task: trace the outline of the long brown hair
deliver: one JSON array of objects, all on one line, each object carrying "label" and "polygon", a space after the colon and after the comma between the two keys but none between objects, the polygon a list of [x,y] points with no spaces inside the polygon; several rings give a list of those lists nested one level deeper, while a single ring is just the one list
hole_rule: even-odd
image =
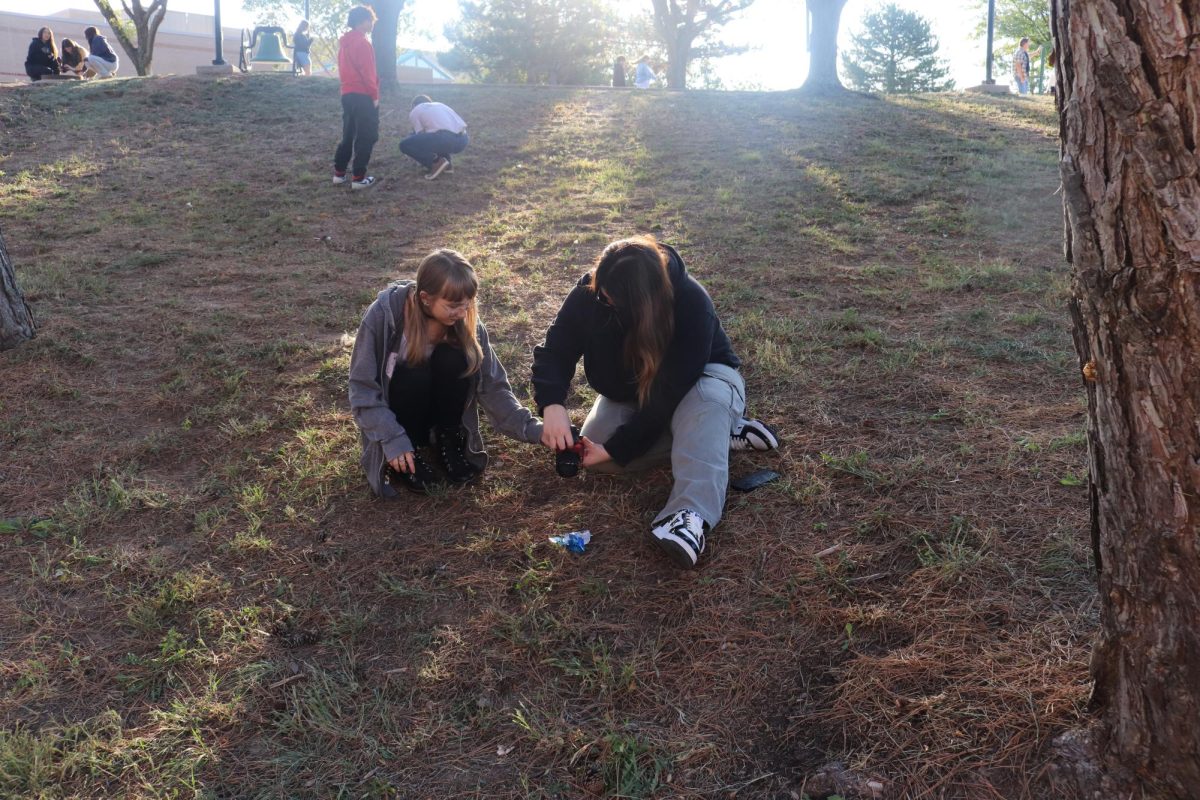
[{"label": "long brown hair", "polygon": [[52,30],[48,27],[44,26],[38,30],[37,39],[41,42],[43,33],[49,33],[50,35],[48,42],[51,50],[52,57],[57,58],[60,56],[55,42]]},{"label": "long brown hair", "polygon": [[463,350],[467,363],[464,377],[478,372],[484,356],[476,335],[478,316],[475,300],[478,290],[478,279],[472,267],[465,257],[456,251],[444,248],[433,251],[422,260],[418,267],[415,285],[410,288],[405,308],[404,329],[407,345],[403,356],[407,364],[414,365],[422,364],[428,359],[429,339],[426,327],[427,314],[423,310],[420,297],[423,292],[431,298],[457,302],[470,299],[470,305],[463,319],[457,322],[449,333],[447,338]]},{"label": "long brown hair", "polygon": [[[86,58],[88,54],[86,50],[70,38],[63,38],[61,48],[61,58],[65,64],[72,67],[79,66]],[[71,63],[67,61],[68,47],[73,54]]]},{"label": "long brown hair", "polygon": [[611,243],[604,249],[591,273],[589,288],[602,300],[606,294],[626,328],[624,352],[625,363],[637,376],[639,404],[645,404],[674,333],[674,297],[668,269],[669,258],[666,249],[649,236],[639,236]]}]

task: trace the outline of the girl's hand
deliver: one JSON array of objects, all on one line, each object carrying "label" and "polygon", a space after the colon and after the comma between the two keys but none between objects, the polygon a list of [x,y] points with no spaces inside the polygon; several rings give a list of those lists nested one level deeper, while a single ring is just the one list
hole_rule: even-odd
[{"label": "girl's hand", "polygon": [[581,437],[584,448],[581,464],[585,467],[589,467],[606,462],[611,460],[611,457],[606,450],[604,446],[591,440],[586,437]]},{"label": "girl's hand", "polygon": [[571,425],[569,416],[564,406],[560,405],[550,405],[543,408],[543,433],[541,439],[543,445],[555,451],[561,451],[569,448],[572,444]]},{"label": "girl's hand", "polygon": [[411,473],[415,472],[414,455],[412,451],[408,451],[393,459],[388,462],[392,469],[401,473]]}]

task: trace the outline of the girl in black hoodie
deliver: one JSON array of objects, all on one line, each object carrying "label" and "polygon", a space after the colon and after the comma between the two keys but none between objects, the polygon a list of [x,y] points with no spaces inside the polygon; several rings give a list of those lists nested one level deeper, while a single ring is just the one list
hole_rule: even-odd
[{"label": "girl in black hoodie", "polygon": [[684,568],[694,567],[704,549],[706,535],[721,517],[728,483],[729,450],[777,448],[776,433],[758,420],[744,419],[745,386],[738,372],[740,362],[704,288],[688,274],[678,252],[645,236],[614,242],[604,249],[595,267],[573,288],[534,354],[532,373],[536,402],[545,420],[542,443],[561,452],[572,446],[573,433],[565,405],[578,360],[582,357],[587,381],[599,395],[581,429],[582,466],[612,473],[636,470],[666,459],[671,463],[675,487],[650,528],[650,540]]},{"label": "girl in black hoodie", "polygon": [[25,63],[25,71],[32,81],[37,81],[48,75],[57,75],[61,73],[61,64],[51,29],[43,26],[39,31],[37,36],[31,41]]}]

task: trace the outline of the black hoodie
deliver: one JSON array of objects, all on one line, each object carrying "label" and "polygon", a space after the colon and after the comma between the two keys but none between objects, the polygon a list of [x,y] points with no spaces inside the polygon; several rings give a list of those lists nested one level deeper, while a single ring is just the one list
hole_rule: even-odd
[{"label": "black hoodie", "polygon": [[[674,334],[649,394],[647,402],[603,444],[614,461],[623,466],[647,451],[668,427],[678,403],[700,378],[707,363],[720,363],[735,368],[741,366],[706,291],[687,271],[679,254],[669,246],[668,270],[674,293]],[[624,363],[624,329],[616,313],[588,290],[589,275],[585,275],[569,294],[546,333],[544,343],[535,348],[532,372],[535,399],[540,413],[548,405],[564,404],[579,359],[582,355],[587,382],[601,395],[617,402],[637,402],[637,375]]]},{"label": "black hoodie", "polygon": [[25,65],[27,71],[31,68],[37,69],[48,68],[55,74],[60,73],[60,62],[54,54],[51,42],[44,42],[38,37],[34,37],[30,44]]}]

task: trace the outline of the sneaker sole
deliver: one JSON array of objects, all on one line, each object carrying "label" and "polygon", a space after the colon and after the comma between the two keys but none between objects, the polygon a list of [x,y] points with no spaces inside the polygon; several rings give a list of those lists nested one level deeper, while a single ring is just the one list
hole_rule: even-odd
[{"label": "sneaker sole", "polygon": [[665,554],[681,569],[695,569],[697,561],[693,561],[688,549],[670,539],[661,539],[651,530],[646,534],[649,539],[659,550]]},{"label": "sneaker sole", "polygon": [[[760,452],[766,452],[778,449],[780,445],[780,438],[775,428],[760,420],[746,420],[750,422],[756,422],[756,427],[760,427],[769,439],[764,439],[757,435],[757,430],[751,435],[746,434],[744,428],[739,437],[748,444],[748,448],[741,448],[731,447],[731,449],[749,449]],[[759,443],[765,446],[760,447]]]},{"label": "sneaker sole", "polygon": [[446,170],[448,165],[444,163],[441,167],[430,173],[425,176],[427,180],[434,180]]}]

